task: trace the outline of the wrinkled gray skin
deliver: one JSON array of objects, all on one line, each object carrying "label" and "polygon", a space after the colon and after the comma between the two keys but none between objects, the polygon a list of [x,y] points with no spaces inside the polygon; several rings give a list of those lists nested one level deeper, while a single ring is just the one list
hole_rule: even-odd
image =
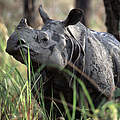
[{"label": "wrinkled gray skin", "polygon": [[[26,19],[21,19],[20,23],[16,28],[14,33],[12,34],[8,40],[7,45],[6,51],[11,55],[17,60],[24,63],[20,51],[21,47],[27,57],[28,45],[30,51],[31,59],[35,73],[42,63],[48,65],[41,73],[43,76],[45,83],[44,88],[44,92],[45,96],[51,96],[51,90],[53,87],[54,93],[54,98],[58,98],[60,92],[63,93],[68,102],[72,102],[72,78],[68,76],[63,72],[55,69],[56,68],[49,67],[49,65],[59,66],[63,68],[66,68],[75,73],[85,82],[86,86],[88,86],[88,90],[93,97],[93,101],[97,101],[98,93],[100,93],[109,98],[111,98],[115,89],[115,84],[119,83],[120,73],[120,44],[111,34],[100,32],[96,32],[85,27],[80,21],[83,15],[81,10],[75,9],[71,10],[67,18],[63,21],[58,21],[50,19],[40,5],[39,11],[44,23],[44,25],[41,30],[34,29],[27,25]],[[84,77],[77,73],[76,71],[69,67],[68,62],[70,62],[74,64],[89,76],[96,84],[97,88],[93,85],[87,81],[86,81]],[[46,103],[46,107],[48,105],[48,110],[51,104]],[[39,81],[38,84],[38,89],[39,87]],[[98,99],[99,103],[101,101]],[[90,92],[89,90],[90,87]],[[91,91],[92,88],[92,93]]]}]

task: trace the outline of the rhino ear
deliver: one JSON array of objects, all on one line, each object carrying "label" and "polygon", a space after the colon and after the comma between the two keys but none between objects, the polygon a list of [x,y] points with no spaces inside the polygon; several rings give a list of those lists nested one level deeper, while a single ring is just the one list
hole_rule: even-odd
[{"label": "rhino ear", "polygon": [[18,29],[23,27],[27,27],[28,26],[27,21],[27,19],[26,18],[22,18],[19,23],[17,27]]},{"label": "rhino ear", "polygon": [[40,5],[39,8],[39,12],[44,24],[48,22],[50,19],[49,17],[42,7],[42,5]]},{"label": "rhino ear", "polygon": [[69,25],[73,25],[80,21],[81,21],[81,20],[83,16],[83,11],[80,9],[72,9],[67,17],[63,22],[63,23],[65,27]]}]

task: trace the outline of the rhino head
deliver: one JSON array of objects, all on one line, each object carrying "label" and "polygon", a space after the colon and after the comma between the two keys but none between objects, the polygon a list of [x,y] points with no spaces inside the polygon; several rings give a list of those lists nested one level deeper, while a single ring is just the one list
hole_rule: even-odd
[{"label": "rhino head", "polygon": [[57,65],[64,68],[67,64],[67,63],[70,59],[71,54],[70,50],[72,46],[69,39],[71,39],[70,38],[66,31],[68,31],[66,29],[69,25],[73,25],[80,21],[82,17],[83,12],[81,10],[77,9],[72,9],[66,19],[62,21],[58,21],[50,19],[46,12],[43,9],[41,5],[40,4],[39,11],[39,12],[42,18],[44,24],[41,30],[34,29],[27,25],[27,20],[24,18],[22,18],[20,22],[16,28],[14,33],[10,36],[7,42],[7,46],[6,51],[11,55],[17,60],[23,63],[24,63],[24,61],[21,55],[21,48],[24,53],[26,57],[28,53],[28,47],[30,51],[30,55],[32,63],[37,66],[37,65],[42,64],[47,64],[45,65],[52,64]]}]

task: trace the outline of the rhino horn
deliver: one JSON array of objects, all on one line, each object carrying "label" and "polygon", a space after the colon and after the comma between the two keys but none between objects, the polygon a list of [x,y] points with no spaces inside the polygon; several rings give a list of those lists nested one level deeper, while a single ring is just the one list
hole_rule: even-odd
[{"label": "rhino horn", "polygon": [[40,5],[39,10],[40,15],[44,23],[44,24],[48,22],[50,19],[46,12],[43,10],[42,5]]},{"label": "rhino horn", "polygon": [[17,27],[17,29],[28,26],[27,21],[27,19],[26,18],[22,18],[20,21],[20,22]]}]

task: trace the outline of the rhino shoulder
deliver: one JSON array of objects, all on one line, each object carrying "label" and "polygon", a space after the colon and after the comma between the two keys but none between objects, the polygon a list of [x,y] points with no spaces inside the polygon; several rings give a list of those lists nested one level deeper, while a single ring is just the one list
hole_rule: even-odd
[{"label": "rhino shoulder", "polygon": [[109,97],[113,94],[110,94],[114,91],[115,87],[114,81],[113,68],[112,58],[109,54],[108,50],[106,50],[105,45],[104,47],[103,43],[96,38],[91,34],[89,32],[89,35],[87,39],[86,40],[85,47],[86,45],[85,50],[85,71],[88,76],[92,79],[94,80],[97,85],[99,91],[108,97]]},{"label": "rhino shoulder", "polygon": [[113,65],[114,79],[117,86],[119,85],[120,81],[120,42],[112,35],[108,33],[102,32],[103,33],[99,33],[101,44],[102,42],[105,47],[109,52],[108,55],[109,53],[112,58]]}]

